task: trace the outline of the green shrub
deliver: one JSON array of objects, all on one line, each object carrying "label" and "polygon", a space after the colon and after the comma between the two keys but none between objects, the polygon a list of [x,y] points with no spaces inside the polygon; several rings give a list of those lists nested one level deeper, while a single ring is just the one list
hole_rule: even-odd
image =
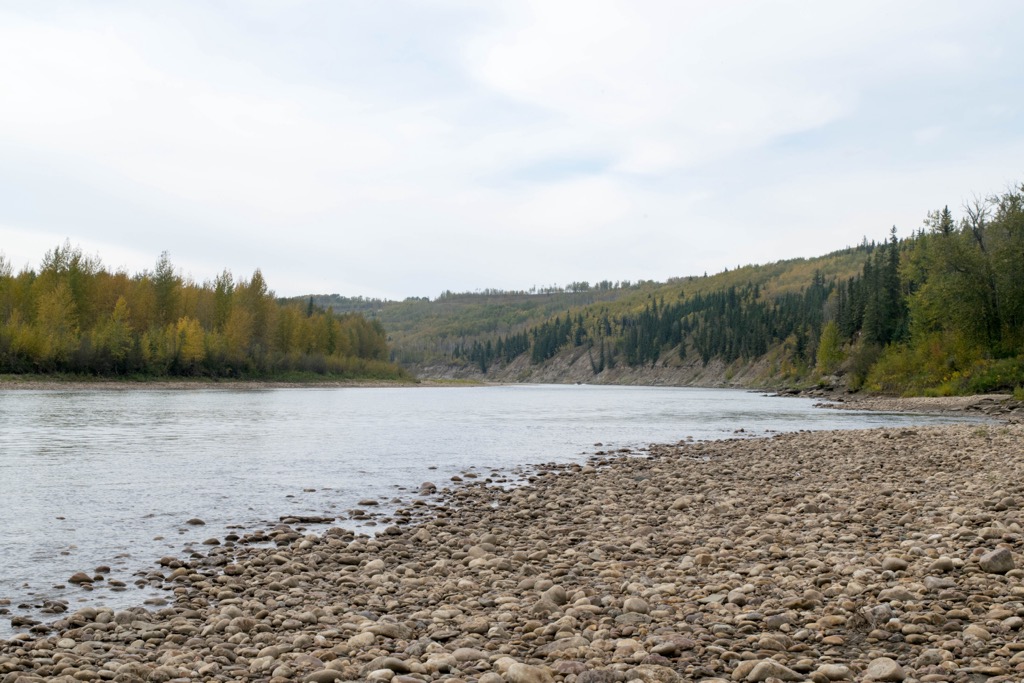
[{"label": "green shrub", "polygon": [[968,393],[985,393],[999,391],[1011,391],[1024,384],[1024,357],[1018,357],[995,360],[982,361],[975,364],[966,380],[966,388]]},{"label": "green shrub", "polygon": [[882,352],[882,348],[874,344],[864,343],[854,349],[848,357],[847,368],[850,379],[849,385],[852,390],[856,391],[864,388],[867,379],[872,367]]}]

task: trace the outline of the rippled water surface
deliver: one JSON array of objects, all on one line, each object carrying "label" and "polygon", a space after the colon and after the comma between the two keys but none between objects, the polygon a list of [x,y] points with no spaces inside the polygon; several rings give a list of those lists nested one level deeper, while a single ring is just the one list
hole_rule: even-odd
[{"label": "rippled water surface", "polygon": [[[157,558],[226,534],[228,527],[265,528],[287,514],[338,516],[344,526],[345,512],[363,498],[410,498],[423,480],[443,486],[453,475],[475,467],[483,473],[539,462],[584,460],[601,441],[604,449],[729,436],[742,427],[745,433],[931,423],[941,418],[814,409],[809,399],[767,397],[742,391],[669,388],[568,386],[504,386],[452,388],[327,388],[251,390],[146,390],[0,391],[0,602],[0,611],[0,637],[10,633],[9,618],[33,612],[46,599],[101,603],[117,607],[138,604],[153,594],[133,585],[135,571],[151,568]],[[124,592],[61,587],[77,571],[91,572],[99,564],[113,567],[109,577],[128,584]],[[186,520],[199,517],[206,526],[187,526]]]}]

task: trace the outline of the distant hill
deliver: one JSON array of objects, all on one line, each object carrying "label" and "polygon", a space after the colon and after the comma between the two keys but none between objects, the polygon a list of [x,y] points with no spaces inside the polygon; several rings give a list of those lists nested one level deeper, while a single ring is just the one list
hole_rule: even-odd
[{"label": "distant hill", "polygon": [[401,301],[342,296],[337,294],[304,296],[281,300],[286,303],[312,305],[318,309],[331,310],[337,314],[358,313],[379,321],[387,332],[393,360],[413,368],[452,362],[462,365],[452,354],[466,345],[520,332],[539,324],[558,313],[603,302],[612,302],[630,293],[657,286],[657,283],[644,282],[638,283],[604,281],[593,286],[585,282],[574,283],[564,288],[554,286],[532,291],[509,291],[489,289],[477,292],[454,293],[446,291],[434,299],[412,297]]},{"label": "distant hill", "polygon": [[1024,400],[1024,192],[1020,188],[972,203],[958,220],[947,208],[927,214],[922,230],[899,240],[894,229],[888,238],[817,257],[746,266],[712,275],[678,277],[665,282],[579,284],[530,292],[485,291],[392,301],[345,298],[337,295],[306,297],[312,305],[342,313],[355,311],[379,322],[387,332],[393,359],[422,377],[461,377],[505,381],[728,385],[759,387],[835,387],[907,394],[951,394],[1012,390]]},{"label": "distant hill", "polygon": [[[387,332],[393,360],[423,377],[456,377],[481,379],[565,381],[595,380],[575,372],[553,372],[559,352],[574,358],[580,349],[600,355],[602,346],[606,357],[603,364],[609,371],[620,365],[639,365],[627,348],[628,332],[653,304],[659,311],[683,301],[702,301],[711,293],[755,287],[763,300],[797,296],[817,277],[831,281],[857,275],[875,245],[867,244],[813,259],[793,259],[760,266],[747,266],[716,274],[675,278],[668,281],[578,283],[529,291],[484,290],[477,292],[445,292],[434,299],[414,297],[399,301],[337,295],[312,295],[282,300],[291,305],[309,305],[338,314],[357,313],[380,322]],[[605,373],[598,381],[633,381],[622,371]],[[529,363],[513,363],[520,355],[533,360]],[[678,365],[665,358],[665,368]],[[806,332],[816,335],[819,326]]]}]

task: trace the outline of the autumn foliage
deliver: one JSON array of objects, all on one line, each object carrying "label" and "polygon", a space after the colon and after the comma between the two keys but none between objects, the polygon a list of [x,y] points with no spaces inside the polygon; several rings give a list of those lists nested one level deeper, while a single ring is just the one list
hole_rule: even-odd
[{"label": "autumn foliage", "polygon": [[339,315],[309,306],[279,303],[258,269],[248,280],[237,280],[226,270],[210,282],[199,284],[178,275],[164,252],[153,270],[134,275],[107,270],[97,257],[88,257],[67,242],[45,254],[38,272],[27,268],[16,274],[0,254],[0,373],[69,373],[101,375],[248,377],[309,373],[347,377],[400,377],[404,373],[388,361],[387,337],[379,323],[355,314]]}]

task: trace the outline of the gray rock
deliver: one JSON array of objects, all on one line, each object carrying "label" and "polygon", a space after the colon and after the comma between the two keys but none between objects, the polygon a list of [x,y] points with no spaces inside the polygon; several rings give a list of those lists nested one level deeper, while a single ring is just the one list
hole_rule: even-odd
[{"label": "gray rock", "polygon": [[556,605],[561,606],[566,604],[568,600],[565,589],[561,586],[556,585],[552,586],[542,593],[542,597],[550,601]]},{"label": "gray rock", "polygon": [[907,589],[901,586],[894,587],[882,590],[878,595],[879,601],[886,602],[897,600],[900,601],[913,601],[919,598]]},{"label": "gray rock", "polygon": [[872,628],[877,628],[887,622],[893,615],[892,607],[886,603],[878,605],[862,608],[860,614]]},{"label": "gray rock", "polygon": [[407,626],[398,623],[381,621],[366,629],[366,631],[375,635],[395,639],[409,639],[412,634],[412,630]]},{"label": "gray rock", "polygon": [[395,657],[381,656],[374,659],[368,663],[362,668],[364,675],[370,672],[383,669],[388,669],[399,674],[406,674],[411,672],[411,668],[406,662]]},{"label": "gray rock", "polygon": [[943,589],[952,588],[956,587],[956,583],[952,578],[944,577],[925,576],[923,583],[927,591],[936,592]]},{"label": "gray rock", "polygon": [[1014,569],[1014,561],[1011,552],[1005,548],[998,548],[983,555],[979,560],[979,565],[984,572],[994,574],[1004,574]]},{"label": "gray rock", "polygon": [[815,673],[831,681],[842,680],[853,680],[854,674],[848,666],[840,664],[823,664],[817,669]]},{"label": "gray rock", "polygon": [[547,669],[543,667],[529,665],[518,662],[511,665],[504,675],[505,679],[508,683],[553,683],[554,679]]},{"label": "gray rock", "polygon": [[756,663],[744,679],[749,683],[761,682],[766,681],[770,678],[774,678],[784,681],[802,681],[806,678],[801,674],[772,659],[767,659]]},{"label": "gray rock", "polygon": [[585,648],[590,646],[590,642],[585,638],[578,636],[558,639],[557,640],[542,646],[537,649],[537,653],[542,656],[563,652],[567,650],[578,648]]},{"label": "gray rock", "polygon": [[882,569],[889,571],[902,571],[908,569],[909,563],[903,559],[898,557],[888,556],[882,560]]},{"label": "gray rock", "polygon": [[452,652],[452,655],[457,662],[463,662],[483,660],[488,659],[489,657],[488,653],[473,648],[461,647],[463,648],[458,648]]},{"label": "gray rock", "polygon": [[629,597],[624,601],[623,606],[624,611],[639,614],[648,614],[650,609],[648,603],[641,598],[635,597]]},{"label": "gray rock", "polygon": [[869,681],[888,682],[895,682],[902,681],[906,678],[906,674],[903,668],[894,660],[888,657],[880,657],[871,661],[864,672],[864,679]]}]

